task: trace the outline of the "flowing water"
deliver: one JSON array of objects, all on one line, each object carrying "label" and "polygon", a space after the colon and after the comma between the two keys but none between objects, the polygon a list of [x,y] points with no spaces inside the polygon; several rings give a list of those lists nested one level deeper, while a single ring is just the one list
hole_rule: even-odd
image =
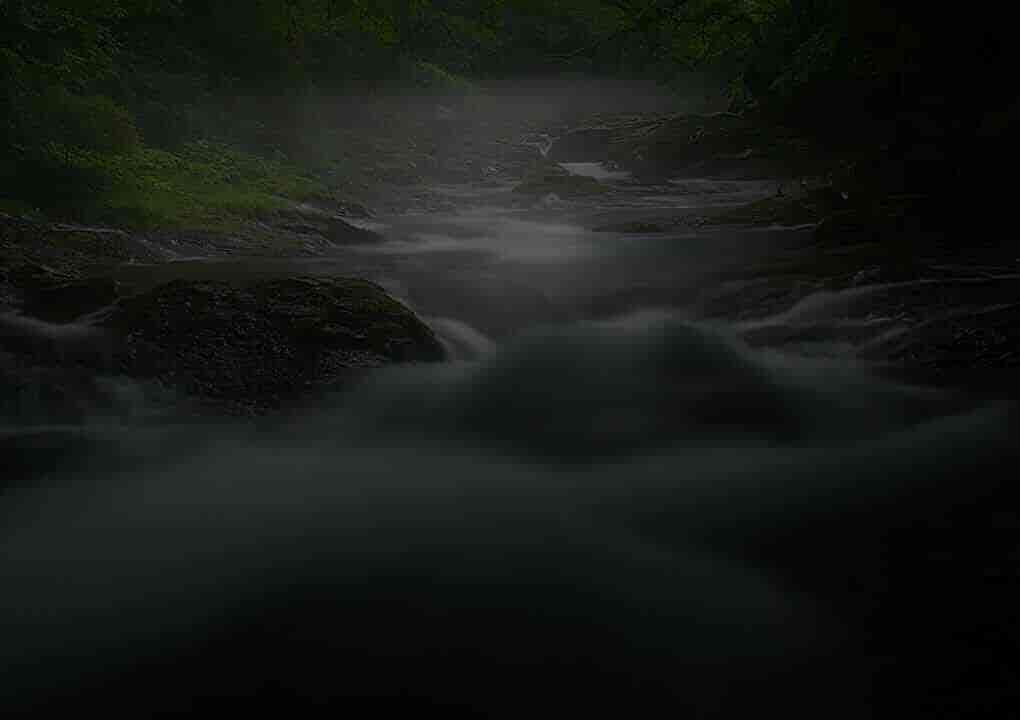
[{"label": "flowing water", "polygon": [[[506,186],[433,188],[455,210],[375,218],[388,241],[310,260],[183,260],[171,266],[124,266],[120,278],[144,286],[171,272],[223,276],[294,271],[373,278],[430,322],[453,358],[444,365],[388,369],[304,417],[250,424],[98,424],[69,431],[84,448],[78,461],[3,497],[0,615],[1,698],[17,711],[50,704],[64,711],[92,704],[109,715],[265,709],[305,714],[348,708],[434,709],[475,718],[613,712],[644,718],[665,702],[678,715],[734,717],[761,710],[829,717],[869,717],[895,666],[929,654],[938,601],[957,597],[944,584],[971,582],[968,563],[928,565],[913,558],[957,508],[979,505],[1001,483],[1000,463],[1014,456],[1008,408],[879,379],[857,361],[856,347],[896,328],[896,318],[849,319],[840,304],[820,295],[745,319],[709,310],[736,276],[756,263],[810,246],[811,228],[672,227],[642,234],[594,231],[654,214],[699,214],[772,194],[771,183],[690,179],[652,187],[598,164],[567,166],[613,185],[598,202],[523,198]],[[768,341],[808,321],[825,328],[808,341]],[[901,696],[914,699],[928,687],[900,676]]]}]

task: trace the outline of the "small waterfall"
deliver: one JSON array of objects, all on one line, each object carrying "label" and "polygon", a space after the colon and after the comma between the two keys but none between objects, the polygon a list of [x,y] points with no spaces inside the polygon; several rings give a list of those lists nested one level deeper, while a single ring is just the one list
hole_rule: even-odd
[{"label": "small waterfall", "polygon": [[427,323],[435,332],[451,360],[458,361],[469,361],[478,359],[489,353],[495,348],[495,344],[482,333],[469,325],[457,319],[446,317],[433,317],[425,319]]}]

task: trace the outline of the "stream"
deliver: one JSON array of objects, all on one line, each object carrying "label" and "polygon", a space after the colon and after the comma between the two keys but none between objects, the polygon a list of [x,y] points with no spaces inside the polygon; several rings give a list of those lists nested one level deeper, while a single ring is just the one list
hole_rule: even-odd
[{"label": "stream", "polygon": [[336,249],[328,257],[305,260],[186,259],[164,266],[123,266],[117,278],[142,287],[178,276],[210,278],[273,275],[289,271],[316,275],[362,277],[376,282],[431,322],[458,359],[473,359],[474,350],[503,342],[535,328],[598,320],[647,309],[694,312],[694,300],[719,273],[745,267],[786,247],[802,246],[811,228],[685,229],[640,234],[597,231],[655,212],[696,214],[745,204],[774,192],[775,182],[687,180],[681,186],[647,186],[631,181],[627,173],[607,170],[597,163],[567,164],[571,172],[599,178],[613,189],[605,196],[567,201],[554,196],[533,199],[512,193],[513,180],[480,189],[472,186],[433,186],[428,191],[447,211],[381,216],[354,224],[385,234],[385,243]]},{"label": "stream", "polygon": [[[813,227],[745,227],[688,221],[775,194],[775,182],[687,178],[651,185],[597,162],[563,166],[610,187],[596,199],[514,194],[510,180],[428,188],[443,211],[380,215],[362,223],[386,240],[301,259],[185,258],[163,265],[124,264],[116,278],[139,289],[178,276],[215,278],[299,273],[372,279],[426,320],[449,351],[448,363],[384,369],[304,415],[257,423],[104,424],[80,430],[89,439],[79,464],[3,497],[0,566],[0,704],[15,712],[88,707],[113,715],[151,708],[171,714],[255,709],[305,714],[340,708],[438,709],[451,716],[484,717],[615,712],[643,718],[665,703],[680,715],[729,718],[764,710],[834,718],[871,717],[878,707],[922,713],[934,689],[956,682],[966,652],[989,664],[978,691],[1007,671],[973,646],[1008,611],[987,597],[991,575],[1008,567],[1002,539],[1015,536],[1015,518],[997,516],[1006,470],[1017,454],[1009,404],[895,381],[872,372],[865,350],[907,328],[903,316],[861,298],[892,292],[882,279],[844,289],[807,284],[795,294],[773,290],[755,271],[780,259],[814,257]],[[667,218],[668,227],[636,228],[649,217]],[[987,282],[1015,283],[1008,271]]]}]

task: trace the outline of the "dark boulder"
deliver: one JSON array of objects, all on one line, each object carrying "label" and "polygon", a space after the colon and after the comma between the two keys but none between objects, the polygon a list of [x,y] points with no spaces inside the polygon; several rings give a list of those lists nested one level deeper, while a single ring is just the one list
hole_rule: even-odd
[{"label": "dark boulder", "polygon": [[278,407],[317,389],[340,386],[367,369],[392,363],[441,361],[445,354],[435,335],[411,311],[370,282],[346,279],[290,277],[250,282],[176,280],[124,301],[104,325],[120,339],[116,360],[121,372],[133,378],[153,379],[188,396],[210,401],[227,409],[248,412]]}]

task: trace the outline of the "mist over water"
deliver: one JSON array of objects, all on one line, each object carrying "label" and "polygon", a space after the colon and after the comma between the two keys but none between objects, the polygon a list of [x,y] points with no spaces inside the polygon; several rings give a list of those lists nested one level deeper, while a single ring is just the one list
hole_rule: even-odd
[{"label": "mist over water", "polygon": [[[372,698],[511,716],[549,696],[549,707],[651,707],[662,701],[709,715],[747,710],[749,692],[760,702],[857,718],[868,700],[866,649],[856,636],[860,598],[829,585],[840,565],[861,575],[880,563],[873,541],[901,526],[914,504],[967,502],[996,486],[989,459],[1014,456],[1004,409],[966,410],[938,394],[890,385],[856,371],[752,351],[727,332],[658,313],[533,333],[473,362],[386,371],[318,414],[269,428],[193,427],[96,431],[94,449],[78,468],[5,496],[0,576],[6,701],[71,699],[78,693],[121,712],[151,691],[168,708],[205,708],[238,696],[303,711],[345,698]],[[823,705],[827,693],[843,693],[839,708]]]},{"label": "mist over water", "polygon": [[[693,207],[739,204],[764,193],[763,184],[689,180],[690,187],[632,188],[628,177],[588,166],[574,169],[620,184],[596,207],[561,201],[554,209],[461,187],[448,190],[459,211],[377,218],[388,240],[375,247],[340,249],[330,258],[278,262],[289,270],[375,279],[429,322],[452,358],[445,364],[387,369],[297,415],[257,421],[197,421],[140,384],[101,378],[104,413],[86,403],[81,426],[55,428],[12,412],[0,441],[22,453],[17,479],[0,485],[0,713],[96,710],[108,716],[266,711],[296,714],[433,709],[461,717],[575,716],[608,712],[639,718],[661,711],[692,717],[742,717],[752,712],[835,718],[870,717],[882,686],[875,676],[933,640],[934,600],[971,581],[967,564],[932,565],[926,559],[935,526],[1002,499],[1017,455],[1013,405],[900,384],[873,375],[848,352],[892,324],[833,339],[832,328],[853,326],[843,314],[869,290],[811,294],[788,310],[737,323],[708,318],[696,302],[717,274],[804,243],[806,228],[673,230],[657,236],[591,232],[591,228],[682,199]],[[55,343],[71,352],[102,352],[103,340],[87,322],[60,326],[4,315],[0,331],[22,343]],[[270,263],[226,260],[198,265],[212,277],[266,272]],[[803,330],[810,322],[825,353],[766,341]],[[156,281],[159,267],[131,267],[124,276]]]}]

